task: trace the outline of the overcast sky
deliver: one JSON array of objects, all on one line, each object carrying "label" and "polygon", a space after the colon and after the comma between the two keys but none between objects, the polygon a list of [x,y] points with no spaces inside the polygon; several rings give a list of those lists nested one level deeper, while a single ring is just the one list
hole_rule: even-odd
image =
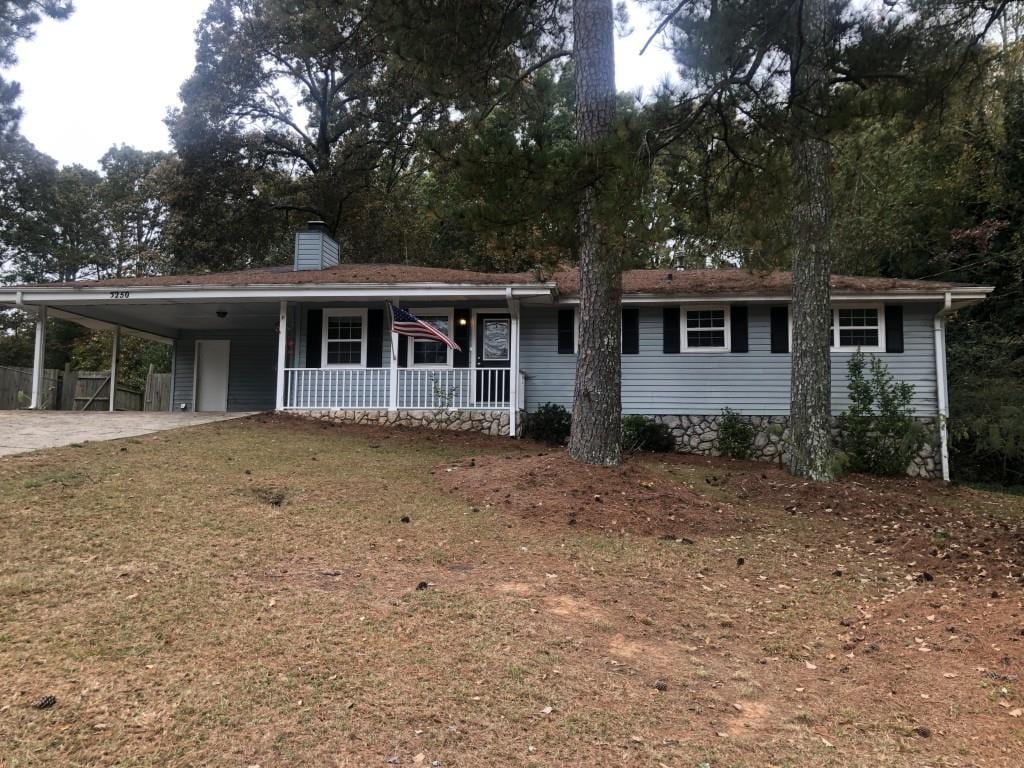
[{"label": "overcast sky", "polygon": [[[178,103],[178,89],[193,67],[195,52],[194,31],[209,0],[75,0],[75,13],[64,23],[47,19],[39,27],[35,39],[17,46],[18,63],[9,75],[22,85],[22,132],[41,150],[63,164],[79,163],[93,168],[112,144],[128,143],[144,150],[165,150],[170,147],[163,121],[168,109]],[[631,12],[633,34],[615,43],[617,89],[651,88],[673,70],[669,53],[652,45],[642,57],[638,54],[652,26],[645,12],[635,7]]]},{"label": "overcast sky", "polygon": [[[169,149],[167,132],[162,121],[168,109],[178,103],[178,88],[191,72],[194,61],[194,30],[209,0],[75,0],[76,12],[64,23],[47,20],[39,25],[35,38],[18,46],[19,62],[9,75],[23,85],[21,132],[41,150],[64,164],[78,163],[93,167],[111,145],[124,143],[146,150]],[[673,69],[669,54],[654,45],[640,58],[639,51],[653,25],[644,10],[631,9],[632,35],[617,41],[617,86],[621,91],[643,87],[648,91]]]}]

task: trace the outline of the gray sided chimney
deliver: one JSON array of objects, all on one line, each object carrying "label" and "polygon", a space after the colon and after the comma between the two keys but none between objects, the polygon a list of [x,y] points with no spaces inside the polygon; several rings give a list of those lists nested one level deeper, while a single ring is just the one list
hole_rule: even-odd
[{"label": "gray sided chimney", "polygon": [[295,238],[294,271],[313,270],[319,270],[338,265],[339,257],[339,245],[328,233],[326,224],[322,221],[309,221],[306,230],[297,232]]}]

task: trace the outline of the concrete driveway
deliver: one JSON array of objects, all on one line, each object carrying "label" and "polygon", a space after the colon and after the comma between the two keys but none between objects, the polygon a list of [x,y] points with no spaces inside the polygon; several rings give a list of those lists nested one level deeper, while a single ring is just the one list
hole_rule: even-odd
[{"label": "concrete driveway", "polygon": [[27,452],[76,443],[117,439],[212,422],[241,418],[251,413],[228,413],[99,412],[51,411],[19,411],[0,411],[0,456]]}]

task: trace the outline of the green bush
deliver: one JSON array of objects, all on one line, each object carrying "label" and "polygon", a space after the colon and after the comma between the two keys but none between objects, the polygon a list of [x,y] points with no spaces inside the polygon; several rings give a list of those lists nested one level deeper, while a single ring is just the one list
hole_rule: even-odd
[{"label": "green bush", "polygon": [[725,408],[720,419],[718,434],[718,450],[721,455],[736,459],[749,459],[752,455],[755,432],[753,425],[729,408]]},{"label": "green bush", "polygon": [[673,450],[675,446],[675,441],[667,425],[652,420],[646,417],[638,415],[630,415],[624,417],[622,421],[622,447],[625,452],[668,452]]},{"label": "green bush", "polygon": [[951,438],[951,463],[955,479],[970,482],[993,482],[1012,486],[1024,483],[1024,383],[1016,378],[969,375],[951,384],[951,411],[953,415],[949,425]]},{"label": "green bush", "polygon": [[528,414],[526,421],[526,435],[531,438],[552,444],[562,445],[567,441],[571,430],[571,415],[563,406],[555,404],[549,402],[540,407],[536,412]]},{"label": "green bush", "polygon": [[848,379],[850,406],[839,418],[840,444],[849,471],[892,476],[903,474],[924,442],[925,435],[921,424],[914,419],[911,406],[915,388],[909,383],[896,381],[882,361],[873,356],[870,365],[870,376],[866,371],[866,358],[859,350],[850,360],[848,366]]}]

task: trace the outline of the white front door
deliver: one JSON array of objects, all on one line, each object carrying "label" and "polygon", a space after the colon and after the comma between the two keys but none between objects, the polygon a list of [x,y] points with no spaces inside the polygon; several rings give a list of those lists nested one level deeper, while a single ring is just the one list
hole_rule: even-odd
[{"label": "white front door", "polygon": [[223,412],[227,410],[230,342],[225,340],[201,340],[196,342],[196,354],[195,411]]}]

